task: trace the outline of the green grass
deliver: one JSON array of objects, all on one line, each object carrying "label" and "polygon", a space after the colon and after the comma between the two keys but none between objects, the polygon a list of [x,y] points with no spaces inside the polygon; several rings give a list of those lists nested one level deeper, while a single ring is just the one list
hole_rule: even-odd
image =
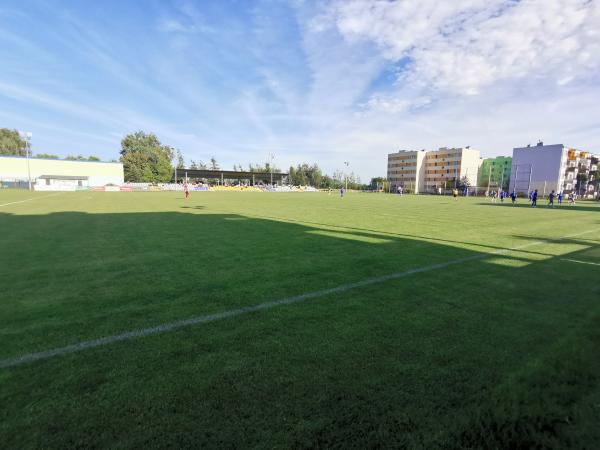
[{"label": "green grass", "polygon": [[[0,360],[168,322],[248,306],[389,274],[478,255],[488,256],[451,266],[293,304],[0,370],[0,447],[10,449],[39,448],[498,448],[596,448],[600,435],[600,207],[593,203],[553,209],[492,204],[480,199],[352,194],[344,198],[322,194],[194,193],[186,203],[179,193],[67,193],[56,195],[1,190],[0,205],[31,198],[35,200],[0,207]],[[498,254],[499,250],[535,242],[540,244]],[[590,231],[578,237],[559,237]]]}]

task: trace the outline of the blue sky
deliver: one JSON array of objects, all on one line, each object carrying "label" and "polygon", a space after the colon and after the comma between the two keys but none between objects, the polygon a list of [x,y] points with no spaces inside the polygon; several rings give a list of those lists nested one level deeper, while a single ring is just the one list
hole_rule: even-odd
[{"label": "blue sky", "polygon": [[122,136],[137,129],[156,133],[163,143],[179,148],[188,159],[208,161],[212,155],[225,167],[268,161],[269,153],[275,153],[275,164],[286,169],[291,163],[318,162],[329,174],[347,162],[366,182],[370,177],[385,175],[387,153],[398,150],[470,145],[481,150],[483,156],[510,155],[512,148],[542,139],[548,143],[563,143],[600,154],[600,9],[596,0],[468,0],[441,2],[432,0],[376,1],[132,1],[3,1],[0,5],[0,126],[33,132],[33,151],[60,154],[94,154],[106,159],[117,158]]}]

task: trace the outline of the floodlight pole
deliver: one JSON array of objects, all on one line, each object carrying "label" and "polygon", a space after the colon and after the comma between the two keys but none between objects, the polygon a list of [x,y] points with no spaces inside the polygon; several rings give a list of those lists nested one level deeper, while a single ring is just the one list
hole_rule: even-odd
[{"label": "floodlight pole", "polygon": [[272,162],[274,158],[274,155],[271,153],[269,154],[270,158],[270,167],[269,165],[270,170],[271,186],[273,186],[273,169]]},{"label": "floodlight pole", "polygon": [[30,141],[32,136],[32,132],[23,132],[18,134],[25,140],[27,166],[28,174],[28,190],[32,190],[31,176],[30,165],[29,153],[30,151]]},{"label": "floodlight pole", "polygon": [[[345,173],[345,189],[347,192],[348,178],[347,173]],[[345,161],[344,162],[345,165],[348,169],[349,165],[349,162]]]}]

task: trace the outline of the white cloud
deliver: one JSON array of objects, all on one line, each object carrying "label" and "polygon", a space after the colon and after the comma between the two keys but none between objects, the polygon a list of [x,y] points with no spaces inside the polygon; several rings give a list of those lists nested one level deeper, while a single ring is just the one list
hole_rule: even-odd
[{"label": "white cloud", "polygon": [[456,95],[474,95],[499,82],[522,79],[527,77],[564,85],[576,81],[590,81],[590,75],[596,75],[600,64],[600,9],[596,0],[525,0],[518,2],[510,0],[467,0],[452,2],[440,2],[436,0],[406,0],[395,2],[381,1],[371,2],[357,1],[336,3],[331,10],[319,18],[317,29],[323,29],[323,22],[329,20],[347,40],[355,42],[374,42],[385,58],[391,61],[410,61],[399,74],[396,87],[390,100],[372,102],[372,106],[377,107],[399,102],[414,90]]}]

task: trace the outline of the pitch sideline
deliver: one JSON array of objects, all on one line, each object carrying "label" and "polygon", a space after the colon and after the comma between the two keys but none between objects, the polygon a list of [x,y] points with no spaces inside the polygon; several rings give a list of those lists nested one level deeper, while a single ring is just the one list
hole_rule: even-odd
[{"label": "pitch sideline", "polygon": [[52,194],[39,197],[35,197],[23,200],[11,202],[3,204],[0,204],[0,207],[8,206],[10,205],[17,204],[39,199],[51,197],[60,195],[63,193],[55,193],[57,194]]},{"label": "pitch sideline", "polygon": [[[228,318],[269,309],[279,306],[288,305],[331,294],[341,293],[354,289],[398,279],[413,275],[486,258],[541,244],[545,241],[535,241],[523,245],[507,248],[431,265],[405,271],[367,279],[357,282],[344,284],[336,287],[311,292],[242,308],[170,322],[155,326],[90,340],[82,341],[78,343],[45,351],[25,354],[17,357],[0,360],[0,369],[14,367],[33,362],[73,353],[122,341],[166,332],[199,324],[212,322]],[[598,231],[599,229],[593,229],[584,232],[563,236],[555,240],[561,240],[576,237]]]}]

